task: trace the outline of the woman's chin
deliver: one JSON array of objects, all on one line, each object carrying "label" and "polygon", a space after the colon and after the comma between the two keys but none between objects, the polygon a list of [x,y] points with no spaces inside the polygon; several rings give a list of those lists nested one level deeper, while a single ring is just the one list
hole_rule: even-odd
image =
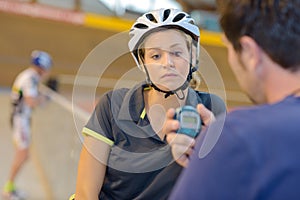
[{"label": "woman's chin", "polygon": [[173,84],[159,84],[153,83],[160,89],[166,91],[173,91],[179,88],[181,85],[172,83]]}]

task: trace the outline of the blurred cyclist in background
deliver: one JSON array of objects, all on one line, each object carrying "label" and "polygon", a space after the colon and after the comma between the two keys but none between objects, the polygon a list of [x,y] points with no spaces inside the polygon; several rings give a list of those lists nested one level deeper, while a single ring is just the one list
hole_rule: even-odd
[{"label": "blurred cyclist in background", "polygon": [[15,155],[13,159],[8,179],[3,189],[3,197],[6,199],[21,199],[20,195],[16,189],[14,182],[18,174],[22,167],[28,159],[29,155],[29,149],[31,137],[30,127],[31,115],[33,109],[47,100],[46,96],[39,93],[39,84],[47,75],[52,65],[52,60],[51,56],[47,53],[43,51],[34,50],[31,55],[31,66],[26,69],[19,74],[15,80],[12,87],[11,97],[12,109],[11,119],[11,123],[13,134],[13,139],[16,149]]}]

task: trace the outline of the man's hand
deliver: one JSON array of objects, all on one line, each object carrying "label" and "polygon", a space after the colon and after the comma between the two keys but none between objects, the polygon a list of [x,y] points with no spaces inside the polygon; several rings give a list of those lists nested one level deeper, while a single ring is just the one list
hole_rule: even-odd
[{"label": "man's hand", "polygon": [[215,121],[215,117],[213,113],[209,110],[202,104],[198,104],[197,106],[197,110],[199,114],[202,121],[202,130],[208,126],[213,122]]},{"label": "man's hand", "polygon": [[[189,160],[189,156],[192,154],[194,145],[195,145],[195,139],[191,137],[184,134],[177,134],[176,132],[179,128],[180,126],[179,121],[174,119],[175,111],[175,109],[169,109],[167,112],[166,116],[166,120],[164,124],[163,131],[166,135],[166,137],[167,141],[171,147],[172,154],[177,163],[184,167],[188,166]],[[201,119],[203,123],[202,126],[202,130],[215,120],[215,118],[212,112],[206,108],[203,104],[198,104],[197,107],[197,111],[199,112]]]},{"label": "man's hand", "polygon": [[175,109],[169,109],[167,112],[166,116],[166,120],[163,128],[163,132],[166,133],[166,137],[167,141],[171,147],[171,151],[174,159],[175,159],[177,163],[184,167],[188,165],[189,160],[188,158],[193,151],[192,149],[195,143],[195,139],[191,137],[184,134],[177,134],[176,132],[179,128],[180,125],[178,120],[173,119],[175,113]]}]

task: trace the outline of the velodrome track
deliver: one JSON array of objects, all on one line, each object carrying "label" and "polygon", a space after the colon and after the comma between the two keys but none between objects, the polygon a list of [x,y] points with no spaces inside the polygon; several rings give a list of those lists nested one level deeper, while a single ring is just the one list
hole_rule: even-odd
[{"label": "velodrome track", "polygon": [[[49,102],[41,108],[35,110],[32,119],[32,137],[31,156],[28,163],[23,168],[16,181],[17,186],[25,192],[28,200],[62,200],[66,199],[75,191],[75,186],[77,163],[81,146],[80,137],[76,134],[78,132],[74,123],[72,113],[65,109],[59,104],[53,102]],[[11,130],[9,125],[10,103],[8,90],[0,89],[0,103],[1,107],[0,124],[0,185],[3,186],[7,178],[14,151],[11,136]]]},{"label": "velodrome track", "polygon": [[[52,71],[52,75],[64,77],[64,75],[75,76],[84,60],[95,47],[114,36],[118,32],[108,28],[110,25],[107,21],[105,26],[97,25],[98,21],[102,22],[105,18],[96,19],[86,21],[93,21],[88,25],[77,25],[61,22],[8,13],[0,12],[1,37],[0,38],[0,71],[1,77],[0,82],[0,86],[10,86],[14,78],[19,71],[29,65],[29,58],[30,52],[34,49],[44,49],[52,54],[54,61],[54,66]],[[227,55],[225,47],[211,44],[206,38],[206,34],[202,34],[203,41],[202,46],[209,54],[215,63],[220,74],[226,90],[226,100],[229,107],[240,105],[250,104],[248,100],[241,92],[239,87],[227,63]],[[122,45],[117,42],[109,44],[102,52],[98,52],[98,60],[93,61],[99,70],[105,68],[101,78],[108,78],[116,81],[133,68],[136,67],[128,51],[125,54],[119,55],[107,65],[103,65],[102,59],[111,55],[119,49],[123,47],[127,49],[126,42]],[[201,62],[200,71],[202,75],[211,68],[210,62]],[[216,77],[213,73],[210,77],[203,77],[203,80],[208,79],[212,82],[217,82]],[[99,86],[100,93],[112,88]],[[111,26],[120,26],[112,21]],[[125,27],[128,27],[128,21]],[[120,30],[125,29],[122,26]],[[60,81],[64,83],[65,79]],[[212,87],[217,90],[221,89]]]},{"label": "velodrome track", "polygon": [[[1,107],[0,124],[0,186],[5,182],[13,154],[13,147],[11,141],[11,133],[8,121],[10,109],[9,104],[9,88],[17,73],[29,65],[29,54],[34,49],[43,49],[49,51],[54,59],[54,67],[51,74],[56,76],[62,84],[60,86],[60,94],[68,100],[71,106],[74,77],[78,74],[84,60],[97,45],[118,32],[110,30],[76,25],[60,22],[0,12],[0,24],[1,28],[0,39],[0,103]],[[31,159],[18,178],[17,184],[28,193],[29,199],[33,200],[46,199],[56,199],[61,200],[66,199],[75,189],[77,163],[81,144],[79,136],[84,120],[80,123],[74,120],[73,113],[66,109],[62,105],[52,101],[41,108],[35,110],[33,118],[33,146]],[[213,59],[222,77],[225,87],[227,105],[231,108],[240,105],[248,105],[249,101],[242,94],[234,77],[227,64],[226,51],[224,47],[202,44]],[[133,68],[135,64],[128,53],[120,56],[108,66],[101,66],[101,59],[97,61],[99,68],[105,67],[102,79],[95,92],[95,99],[105,91],[114,87],[117,80]],[[75,104],[89,112],[92,108],[91,100],[87,103],[87,93],[89,85],[95,82],[84,81],[86,83],[76,95]],[[116,49],[120,48],[117,43],[113,43],[103,54],[113,54]],[[210,64],[204,63],[201,67],[200,71],[205,69]],[[136,78],[135,71],[129,78]],[[212,83],[215,76],[210,76]],[[137,75],[139,79],[144,77]],[[217,90],[220,88],[212,88]]]}]

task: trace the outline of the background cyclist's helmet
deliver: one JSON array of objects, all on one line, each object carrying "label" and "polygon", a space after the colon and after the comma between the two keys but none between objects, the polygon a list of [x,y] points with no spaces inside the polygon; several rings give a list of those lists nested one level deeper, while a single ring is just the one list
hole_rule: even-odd
[{"label": "background cyclist's helmet", "polygon": [[[159,9],[146,13],[137,19],[133,25],[131,29],[129,34],[130,38],[128,45],[131,52],[133,56],[135,61],[140,69],[142,69],[141,65],[139,62],[138,54],[138,50],[139,46],[143,41],[150,33],[155,32],[157,28],[175,28],[184,32],[192,37],[194,45],[196,46],[197,52],[196,65],[198,65],[199,53],[199,39],[200,35],[199,28],[194,24],[194,20],[186,13],[177,9]],[[199,67],[197,66],[193,66],[195,69],[193,71]]]},{"label": "background cyclist's helmet", "polygon": [[33,52],[32,50],[31,57],[31,61],[33,65],[34,63],[34,65],[39,67],[45,70],[49,70],[51,68],[52,64],[52,60],[51,56],[47,53],[43,51],[35,50]]}]

